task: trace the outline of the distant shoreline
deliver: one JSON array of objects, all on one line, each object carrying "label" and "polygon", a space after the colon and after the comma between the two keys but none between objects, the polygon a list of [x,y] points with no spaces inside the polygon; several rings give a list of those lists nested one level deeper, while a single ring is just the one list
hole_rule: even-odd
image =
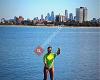
[{"label": "distant shoreline", "polygon": [[61,25],[57,26],[43,26],[39,25],[41,26],[37,26],[25,25],[0,25],[0,27],[15,27],[26,28],[24,27],[29,28],[100,28],[100,26],[59,26]]}]

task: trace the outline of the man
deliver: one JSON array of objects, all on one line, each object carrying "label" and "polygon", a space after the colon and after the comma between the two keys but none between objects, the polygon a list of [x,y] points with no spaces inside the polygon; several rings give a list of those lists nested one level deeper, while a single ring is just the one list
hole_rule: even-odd
[{"label": "man", "polygon": [[52,53],[52,47],[48,47],[47,49],[48,53],[44,55],[43,59],[44,61],[44,80],[47,80],[48,73],[48,71],[50,75],[50,79],[53,80],[54,80],[54,60],[56,56],[60,54],[60,49],[59,47],[56,54]]}]

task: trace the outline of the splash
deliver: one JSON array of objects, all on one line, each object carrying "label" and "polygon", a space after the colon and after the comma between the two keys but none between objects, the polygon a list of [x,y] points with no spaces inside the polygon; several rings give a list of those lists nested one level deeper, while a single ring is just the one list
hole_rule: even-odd
[{"label": "splash", "polygon": [[46,41],[41,45],[43,48],[47,45],[49,44],[49,46],[51,42],[54,37],[61,31],[62,27],[63,26],[59,26],[56,30],[56,31],[53,32],[47,39],[48,40],[44,40]]}]

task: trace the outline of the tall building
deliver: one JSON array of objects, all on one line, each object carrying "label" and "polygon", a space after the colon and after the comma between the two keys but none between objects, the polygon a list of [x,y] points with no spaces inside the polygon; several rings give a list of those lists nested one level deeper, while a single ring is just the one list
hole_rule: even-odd
[{"label": "tall building", "polygon": [[5,18],[2,18],[1,21],[1,23],[5,23],[6,19],[5,21]]},{"label": "tall building", "polygon": [[60,15],[56,15],[55,21],[58,22],[64,22],[65,20],[65,16],[63,15],[58,14]]},{"label": "tall building", "polygon": [[84,21],[87,21],[87,18],[88,10],[85,6],[84,8]]},{"label": "tall building", "polygon": [[72,20],[70,21],[74,20],[73,17],[73,13],[70,13],[69,16],[69,20]]},{"label": "tall building", "polygon": [[58,22],[60,22],[60,15],[56,15],[55,21]]},{"label": "tall building", "polygon": [[51,21],[52,21],[56,20],[54,18],[54,12],[52,10],[51,15]]},{"label": "tall building", "polygon": [[48,19],[46,15],[45,18],[46,22]]},{"label": "tall building", "polygon": [[69,20],[68,19],[68,12],[69,11],[65,10],[65,21]]},{"label": "tall building", "polygon": [[76,22],[76,16],[75,16],[73,18]]},{"label": "tall building", "polygon": [[50,21],[51,21],[51,17],[49,13],[47,13],[47,20]]},{"label": "tall building", "polygon": [[43,15],[42,13],[41,18],[41,20],[44,20]]},{"label": "tall building", "polygon": [[61,15],[60,16],[60,22],[64,22],[65,20],[65,16]]},{"label": "tall building", "polygon": [[77,8],[76,11],[76,21],[80,21],[78,22],[81,23],[84,21],[87,21],[87,11],[88,11],[86,7],[79,7],[81,8]]},{"label": "tall building", "polygon": [[22,23],[24,20],[25,19],[21,16],[19,16],[18,20],[18,24],[22,24]]}]

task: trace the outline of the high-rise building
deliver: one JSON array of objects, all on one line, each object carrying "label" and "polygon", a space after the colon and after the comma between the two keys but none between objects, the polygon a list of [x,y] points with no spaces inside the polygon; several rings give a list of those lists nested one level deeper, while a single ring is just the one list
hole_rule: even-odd
[{"label": "high-rise building", "polygon": [[63,15],[58,14],[60,15],[56,15],[55,21],[58,22],[64,22],[65,20],[65,16]]},{"label": "high-rise building", "polygon": [[47,20],[50,21],[51,21],[51,17],[49,13],[47,13]]},{"label": "high-rise building", "polygon": [[52,10],[51,15],[51,21],[52,21],[56,20],[54,18],[54,12]]},{"label": "high-rise building", "polygon": [[58,22],[60,22],[60,15],[56,15],[55,21]]},{"label": "high-rise building", "polygon": [[5,21],[5,18],[2,18],[1,21],[1,23],[5,23],[6,19]]},{"label": "high-rise building", "polygon": [[61,15],[60,16],[60,22],[64,22],[65,20],[65,16]]},{"label": "high-rise building", "polygon": [[70,13],[69,16],[69,20],[71,20],[72,22],[73,18],[73,13]]},{"label": "high-rise building", "polygon": [[44,20],[43,15],[42,13],[41,18],[41,20]]},{"label": "high-rise building", "polygon": [[68,19],[68,12],[69,11],[65,10],[65,21],[69,20]]},{"label": "high-rise building", "polygon": [[80,21],[78,22],[81,23],[84,21],[87,21],[87,8],[85,7],[79,7],[81,8],[77,8],[76,11],[76,21]]},{"label": "high-rise building", "polygon": [[76,22],[76,16],[75,16],[73,18]]},{"label": "high-rise building", "polygon": [[85,6],[84,9],[84,19],[83,17],[84,21],[87,21],[87,18],[88,10]]},{"label": "high-rise building", "polygon": [[21,16],[19,16],[18,20],[18,24],[22,24],[22,23],[24,20],[25,19]]},{"label": "high-rise building", "polygon": [[48,19],[46,15],[45,18],[46,22]]}]

